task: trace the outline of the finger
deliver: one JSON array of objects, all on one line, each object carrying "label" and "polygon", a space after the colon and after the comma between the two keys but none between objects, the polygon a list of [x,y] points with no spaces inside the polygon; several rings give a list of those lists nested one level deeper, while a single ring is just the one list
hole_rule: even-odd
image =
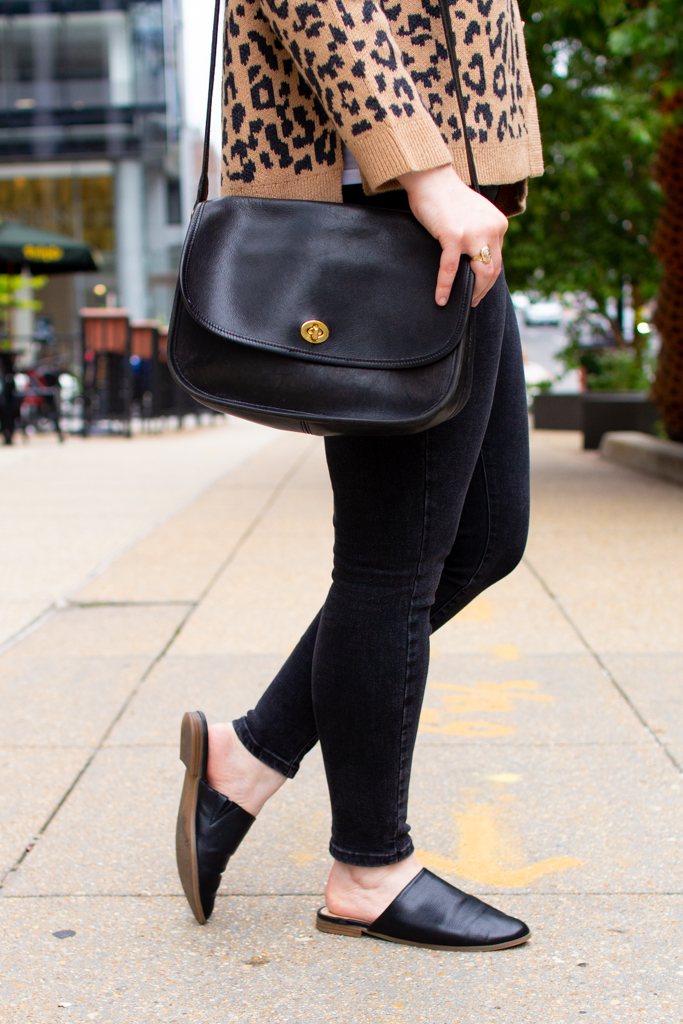
[{"label": "finger", "polygon": [[476,306],[480,302],[495,283],[502,269],[502,256],[499,249],[497,253],[492,251],[492,259],[490,263],[486,264],[480,261],[471,261],[470,265],[475,277],[475,282],[473,291],[472,306]]},{"label": "finger", "polygon": [[478,262],[470,265],[475,277],[472,299],[472,306],[478,305],[496,281],[498,274],[493,264],[484,267]]},{"label": "finger", "polygon": [[457,242],[442,243],[443,247],[440,262],[435,295],[437,305],[445,306],[450,296],[452,286],[459,267],[462,252],[461,245]]}]

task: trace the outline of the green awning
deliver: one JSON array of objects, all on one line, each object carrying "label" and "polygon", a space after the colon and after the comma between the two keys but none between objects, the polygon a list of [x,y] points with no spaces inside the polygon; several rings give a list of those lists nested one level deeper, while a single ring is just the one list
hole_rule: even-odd
[{"label": "green awning", "polygon": [[0,273],[19,273],[23,267],[28,267],[33,275],[81,272],[97,270],[100,259],[99,254],[87,244],[64,235],[45,231],[16,222],[2,221],[0,225]]}]

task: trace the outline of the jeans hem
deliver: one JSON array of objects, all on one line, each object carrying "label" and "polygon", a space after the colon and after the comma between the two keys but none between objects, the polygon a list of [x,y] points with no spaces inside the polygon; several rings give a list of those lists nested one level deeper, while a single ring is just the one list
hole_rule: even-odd
[{"label": "jeans hem", "polygon": [[256,758],[285,777],[291,779],[295,777],[301,765],[286,762],[277,755],[258,744],[252,735],[246,723],[243,718],[232,721],[233,727],[242,745]]},{"label": "jeans hem", "polygon": [[389,865],[397,863],[409,857],[414,851],[413,843],[409,841],[407,846],[403,850],[392,853],[359,853],[342,848],[331,841],[329,847],[330,853],[334,859],[340,862],[354,866],[369,867],[376,867]]}]

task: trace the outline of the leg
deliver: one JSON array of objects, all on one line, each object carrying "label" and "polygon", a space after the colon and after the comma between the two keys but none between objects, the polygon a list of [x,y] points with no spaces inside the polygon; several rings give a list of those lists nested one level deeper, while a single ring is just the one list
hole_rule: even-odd
[{"label": "leg", "polygon": [[311,682],[313,658],[320,619],[320,612],[312,622],[254,710],[233,723],[236,733],[244,747],[261,761],[288,778],[296,776],[302,758],[316,743],[318,737],[311,696]]},{"label": "leg", "polygon": [[[427,670],[430,618],[442,616],[456,589],[467,599],[513,568],[521,555],[526,535],[528,495],[526,404],[516,323],[502,279],[487,297],[479,312],[477,364],[472,398],[460,416],[420,435],[395,438],[327,438],[326,447],[335,497],[335,566],[332,586],[321,615],[313,661],[313,707],[327,768],[334,819],[331,851],[337,860],[362,866],[399,861],[412,851],[404,816],[410,765]],[[357,793],[368,813],[361,813]]]},{"label": "leg", "polygon": [[[392,870],[348,865],[389,864],[390,817],[387,821],[384,850],[386,859],[366,857],[369,850],[342,848],[333,831],[332,853],[336,860],[327,890],[328,908],[341,915],[359,914],[363,904],[379,912],[420,868],[414,857],[399,861],[412,851],[404,816],[411,759],[424,688],[428,658],[423,614],[428,608],[432,632],[486,588],[512,570],[523,554],[528,524],[528,426],[523,368],[516,319],[510,303],[506,310],[500,362],[490,416],[484,407],[484,437],[479,436],[479,452],[474,468],[468,460],[468,439],[476,440],[477,415],[486,401],[482,386],[487,360],[478,359],[475,391],[463,415],[424,436],[433,445],[435,460],[426,475],[433,502],[442,515],[429,515],[427,499],[422,553],[423,591],[418,584],[413,596],[412,654],[401,648],[399,637],[387,638],[387,628],[401,619],[385,606],[369,649],[357,642],[372,613],[356,596],[349,598],[349,622],[357,608],[355,629],[336,632],[339,639],[349,638],[345,657],[335,656],[322,678],[331,689],[324,710],[315,710],[325,754],[324,715],[332,714],[331,739],[339,759],[348,758],[345,770],[339,773],[342,791],[335,805],[355,808],[352,793],[364,792],[363,808],[374,795],[375,801],[367,818],[377,823],[377,807],[384,799],[381,765],[385,756],[395,763],[397,759],[387,724],[391,690],[387,674],[388,651],[397,663],[393,668],[405,683],[402,729],[403,746],[396,784],[396,800],[389,812],[399,810]],[[357,678],[352,670],[354,649],[360,662],[356,673],[369,672],[370,705],[354,700],[355,728],[349,728],[344,699],[344,675]],[[384,508],[378,527],[383,536],[397,511],[397,489],[383,479],[381,466],[365,458],[362,463],[370,467],[362,491],[366,507],[372,479],[378,478],[392,508]],[[314,661],[314,704],[317,665],[326,617],[333,598],[334,585],[323,612]],[[357,520],[352,491],[340,485],[339,490],[348,496],[348,515],[353,523]],[[381,550],[381,541],[375,536],[371,552],[361,551],[360,560],[369,566],[375,550]],[[455,539],[445,557],[438,540],[452,538],[456,529]],[[492,333],[479,331],[480,345],[495,343]],[[336,782],[327,772],[334,809]],[[388,546],[395,548],[406,544],[392,534]],[[470,474],[464,504],[459,490]],[[372,749],[373,766],[363,754],[363,747]],[[344,445],[348,439],[332,439],[327,446]],[[361,841],[368,833],[360,818]],[[359,547],[356,541],[350,545],[350,558]],[[342,667],[334,686],[334,666]],[[450,524],[443,520],[443,511],[453,516]],[[396,607],[396,591],[387,602]],[[370,587],[376,602],[379,589]],[[360,687],[353,685],[354,699]]]},{"label": "leg", "polygon": [[320,618],[318,614],[254,710],[233,723],[219,723],[209,727],[209,749],[207,776],[210,785],[233,800],[253,815],[257,815],[268,798],[278,790],[287,778],[293,778],[303,757],[317,741],[317,732],[311,698],[311,678],[313,655]]}]

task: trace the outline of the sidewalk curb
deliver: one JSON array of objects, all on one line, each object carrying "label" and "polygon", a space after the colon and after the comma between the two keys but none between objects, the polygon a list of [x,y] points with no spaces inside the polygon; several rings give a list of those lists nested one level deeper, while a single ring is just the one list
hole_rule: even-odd
[{"label": "sidewalk curb", "polygon": [[600,445],[600,453],[603,458],[672,482],[683,485],[683,443],[675,441],[657,438],[647,434],[630,432],[611,432],[604,435]]}]

